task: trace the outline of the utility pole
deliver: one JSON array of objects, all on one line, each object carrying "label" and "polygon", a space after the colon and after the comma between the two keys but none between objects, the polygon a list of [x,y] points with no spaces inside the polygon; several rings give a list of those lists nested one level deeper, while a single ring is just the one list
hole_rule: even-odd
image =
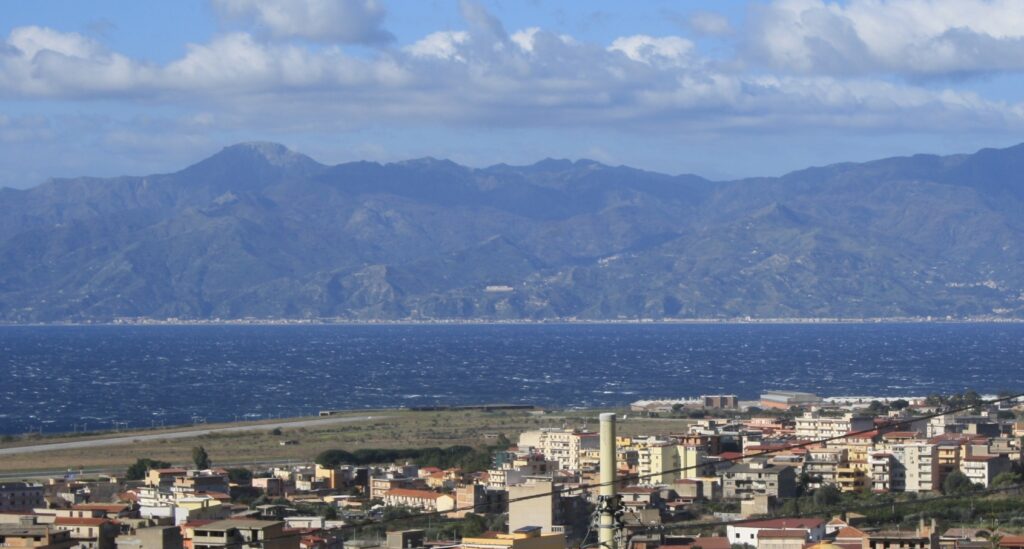
[{"label": "utility pole", "polygon": [[619,507],[616,482],[616,417],[614,413],[603,413],[599,415],[600,433],[600,480],[599,503],[599,541],[603,549],[616,549],[616,534],[618,530],[617,524]]}]

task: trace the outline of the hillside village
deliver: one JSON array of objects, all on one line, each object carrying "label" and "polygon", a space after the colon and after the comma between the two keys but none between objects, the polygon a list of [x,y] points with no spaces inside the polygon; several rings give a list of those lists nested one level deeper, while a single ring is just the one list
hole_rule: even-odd
[{"label": "hillside village", "polygon": [[[619,436],[616,443],[618,493],[621,501],[619,549],[798,549],[836,546],[846,549],[1024,549],[1024,511],[1020,408],[1016,401],[967,393],[951,397],[823,398],[807,393],[772,390],[753,402],[742,402],[732,395],[711,395],[693,399],[636,401],[628,414],[689,419],[677,434],[654,436]],[[307,464],[256,469],[218,468],[202,448],[195,448],[193,467],[178,467],[152,459],[140,459],[126,474],[87,479],[70,476],[42,481],[0,483],[0,546],[30,549],[229,549],[258,546],[267,549],[414,548],[551,549],[593,545],[600,442],[597,433],[570,426],[523,431],[514,442],[500,435],[481,442],[481,447],[395,451],[326,451]]]}]

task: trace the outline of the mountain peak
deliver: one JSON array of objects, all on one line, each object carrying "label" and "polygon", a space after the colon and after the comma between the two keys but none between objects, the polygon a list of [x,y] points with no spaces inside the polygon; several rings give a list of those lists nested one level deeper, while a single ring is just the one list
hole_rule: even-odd
[{"label": "mountain peak", "polygon": [[278,180],[283,177],[290,178],[302,178],[322,171],[325,167],[306,155],[295,152],[280,144],[268,142],[245,142],[225,147],[217,153],[177,173],[192,183],[204,182],[227,188],[248,187]]},{"label": "mountain peak", "polygon": [[294,151],[279,143],[258,141],[251,141],[228,146],[222,149],[216,156],[224,155],[235,156],[255,156],[261,158],[271,165],[281,167],[303,163],[315,162],[309,157]]}]

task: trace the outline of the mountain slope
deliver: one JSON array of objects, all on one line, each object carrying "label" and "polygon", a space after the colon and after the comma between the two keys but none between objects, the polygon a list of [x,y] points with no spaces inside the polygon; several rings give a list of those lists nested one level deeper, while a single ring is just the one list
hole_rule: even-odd
[{"label": "mountain slope", "polygon": [[357,162],[328,167],[274,143],[246,143],[230,147],[180,172],[142,177],[58,179],[28,190],[0,189],[0,319],[13,322],[110,320],[120,317],[178,318],[521,319],[579,318],[892,317],[912,316],[1024,318],[1024,146],[945,157],[924,155],[806,169],[779,177],[714,183],[695,176],[671,176],[588,161],[545,160],[529,166],[498,165],[478,170],[431,158],[388,164]]}]

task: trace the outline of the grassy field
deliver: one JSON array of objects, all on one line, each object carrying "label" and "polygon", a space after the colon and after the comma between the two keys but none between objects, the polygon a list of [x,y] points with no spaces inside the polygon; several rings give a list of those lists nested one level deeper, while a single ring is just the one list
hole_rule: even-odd
[{"label": "grassy field", "polygon": [[[280,435],[271,434],[272,428],[236,433],[218,433],[172,440],[157,440],[134,442],[131,436],[125,438],[124,443],[96,448],[48,451],[0,456],[0,472],[45,471],[60,469],[90,469],[105,468],[117,473],[142,456],[182,465],[190,464],[192,447],[201,445],[207,450],[215,465],[229,466],[289,461],[310,461],[320,452],[327,449],[400,448],[461,445],[481,446],[494,442],[484,437],[488,434],[503,434],[515,442],[521,431],[544,427],[587,427],[596,432],[598,410],[557,412],[542,414],[523,411],[427,411],[384,410],[371,413],[389,417],[350,423],[282,429]],[[679,433],[686,430],[687,420],[629,418],[619,423],[619,435],[627,435]],[[16,440],[0,445],[5,448],[31,443],[64,442],[88,438],[107,438],[101,435],[77,438],[70,436],[46,437],[30,441]],[[172,432],[171,430],[139,431],[132,435]],[[366,410],[339,415],[368,416]],[[281,446],[283,440],[298,441],[295,445]],[[202,426],[209,429],[234,424]],[[105,436],[123,436],[112,433]]]}]

